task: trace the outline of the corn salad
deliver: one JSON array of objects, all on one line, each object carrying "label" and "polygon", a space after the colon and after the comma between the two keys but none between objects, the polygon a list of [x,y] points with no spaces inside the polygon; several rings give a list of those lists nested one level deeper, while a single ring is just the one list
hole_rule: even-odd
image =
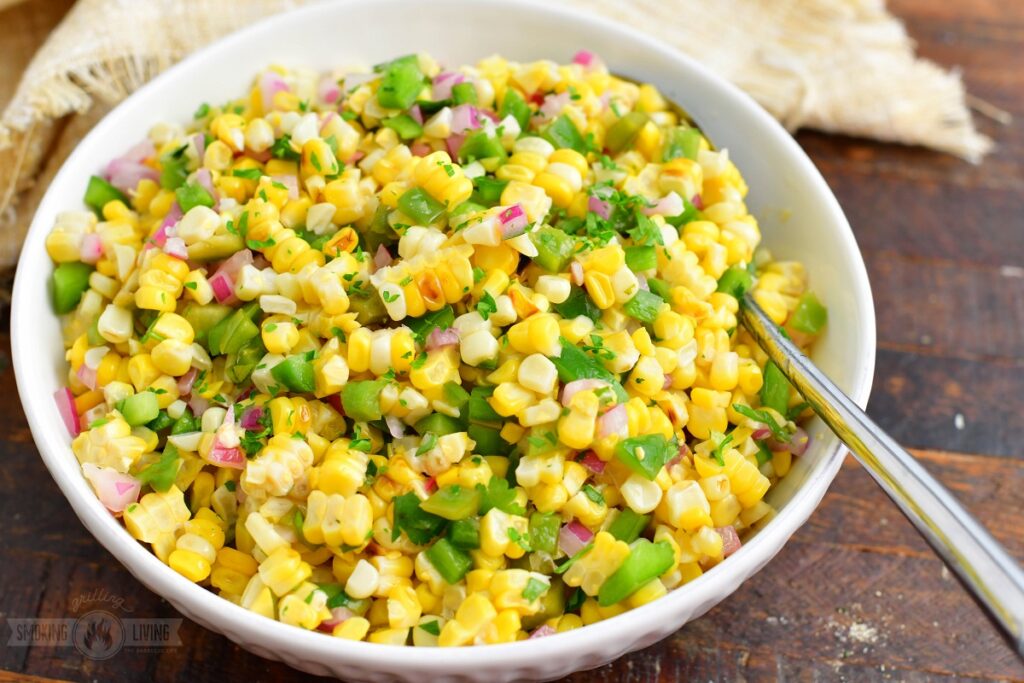
[{"label": "corn salad", "polygon": [[375,67],[327,73],[272,67],[259,75],[248,94],[219,106],[202,104],[187,125],[161,124],[88,183],[85,211],[62,212],[48,238],[55,310],[63,316],[69,382],[55,397],[86,479],[130,533],[182,576],[259,615],[345,639],[424,646],[502,643],[579,628],[657,599],[708,571],[740,547],[740,536],[772,518],[765,495],[808,444],[798,424],[807,406],[737,323],[738,300],[746,290],[805,349],[826,325],[826,310],[808,290],[802,264],[773,261],[759,246],[759,225],[743,203],[747,188],[736,166],[653,87],[619,80],[589,51],[567,65],[488,58],[473,66],[445,69],[426,54],[409,55]]}]

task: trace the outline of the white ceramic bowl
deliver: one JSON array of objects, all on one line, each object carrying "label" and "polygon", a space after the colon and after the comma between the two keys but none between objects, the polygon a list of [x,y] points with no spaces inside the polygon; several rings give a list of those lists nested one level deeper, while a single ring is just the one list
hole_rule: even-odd
[{"label": "white ceramic bowl", "polygon": [[748,97],[669,47],[611,22],[549,6],[502,0],[353,0],[313,6],[261,22],[198,52],[147,85],[110,113],[79,145],[52,183],[37,212],[22,253],[14,291],[11,334],[18,387],[36,443],[49,470],[86,527],[134,576],[192,620],[223,634],[254,653],[311,673],[361,680],[499,681],[550,678],[597,666],[663,638],[716,605],[763,567],[813,512],[842,463],[841,444],[819,424],[812,424],[813,444],[771,496],[780,511],[776,519],[724,563],[662,599],[609,620],[557,636],[510,644],[448,650],[387,646],[339,640],[259,617],[222,599],[175,573],[135,540],[104,509],[81,474],[52,397],[66,373],[58,319],[51,314],[47,284],[51,267],[43,241],[59,211],[80,206],[87,178],[110,158],[143,137],[156,120],[187,121],[199,103],[241,94],[259,68],[271,62],[325,68],[341,64],[374,63],[414,51],[426,50],[447,64],[472,63],[495,52],[522,62],[545,57],[566,63],[579,48],[593,49],[617,73],[656,84],[666,95],[683,105],[718,145],[727,148],[750,185],[749,207],[760,219],[766,245],[779,257],[805,262],[814,289],[829,306],[831,324],[813,352],[816,363],[862,406],[867,401],[875,358],[874,312],[865,269],[847,221],[825,182],[792,138]]}]

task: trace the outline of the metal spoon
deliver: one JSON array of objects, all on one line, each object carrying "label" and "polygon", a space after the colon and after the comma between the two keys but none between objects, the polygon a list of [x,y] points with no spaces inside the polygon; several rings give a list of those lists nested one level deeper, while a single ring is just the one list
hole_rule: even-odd
[{"label": "metal spoon", "polygon": [[741,323],[825,423],[850,450],[988,614],[1020,656],[1024,659],[1024,572],[987,530],[911,455],[882,430],[847,396],[786,338],[748,292],[744,295],[739,316]]},{"label": "metal spoon", "polygon": [[[748,292],[741,301],[739,321],[824,422],[849,449],[957,577],[1007,639],[1020,657],[1024,660],[1024,572],[1002,546],[962,505],[959,501],[910,454],[880,428],[791,342],[781,332]],[[700,128],[684,108],[666,98],[669,105],[682,120],[695,127]],[[615,74],[620,78],[638,83],[635,79]]]}]

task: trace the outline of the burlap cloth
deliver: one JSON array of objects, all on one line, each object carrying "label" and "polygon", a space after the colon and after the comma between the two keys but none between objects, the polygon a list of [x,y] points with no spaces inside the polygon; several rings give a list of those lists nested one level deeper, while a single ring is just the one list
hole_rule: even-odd
[{"label": "burlap cloth", "polygon": [[[791,130],[803,127],[929,147],[977,162],[993,143],[975,130],[959,75],[915,56],[913,45],[902,24],[888,12],[882,0],[551,0],[604,15],[638,28],[688,53],[748,92]],[[9,84],[0,82],[0,103],[11,97],[0,119],[0,267],[13,264],[36,206],[50,179],[75,144],[110,106],[194,49],[257,19],[315,0],[77,0],[31,59],[12,97]],[[10,50],[21,49],[61,16],[72,0],[0,0],[4,31],[0,38],[0,52],[7,60]],[[252,74],[239,74],[240,90]]]}]

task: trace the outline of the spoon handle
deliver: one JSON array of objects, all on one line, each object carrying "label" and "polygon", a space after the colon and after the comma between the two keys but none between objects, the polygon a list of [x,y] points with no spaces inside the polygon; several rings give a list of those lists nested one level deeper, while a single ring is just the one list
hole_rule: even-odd
[{"label": "spoon handle", "polygon": [[1024,657],[1024,572],[982,525],[911,455],[882,430],[848,397],[784,336],[748,293],[744,297],[740,313],[741,322],[823,421],[850,450],[973,596],[1008,639],[1019,656]]}]

